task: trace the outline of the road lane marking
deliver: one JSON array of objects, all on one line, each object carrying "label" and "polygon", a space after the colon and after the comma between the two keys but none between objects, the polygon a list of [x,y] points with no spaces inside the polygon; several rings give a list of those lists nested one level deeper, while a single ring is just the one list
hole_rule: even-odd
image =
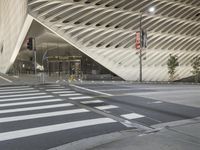
[{"label": "road lane marking", "polygon": [[3,90],[6,89],[12,89],[25,88],[30,88],[30,86],[9,86],[5,87],[1,87],[0,90],[3,89]]},{"label": "road lane marking", "polygon": [[85,104],[90,104],[99,103],[103,103],[105,101],[99,100],[93,100],[91,101],[83,101],[80,103]]},{"label": "road lane marking", "polygon": [[4,77],[0,76],[0,78],[8,82],[12,83],[13,81],[10,80]]},{"label": "road lane marking", "polygon": [[7,92],[16,91],[24,91],[33,90],[35,88],[23,88],[21,89],[6,89],[0,90],[0,92],[4,92],[9,91]]},{"label": "road lane marking", "polygon": [[103,95],[109,96],[113,96],[114,95],[110,94],[98,91],[89,89],[87,88],[82,87],[75,85],[71,85],[69,86],[73,86],[73,87],[81,89],[92,92]]},{"label": "road lane marking", "polygon": [[116,121],[112,119],[108,118],[99,118],[97,119],[92,119],[80,121],[71,122],[59,124],[51,125],[47,126],[43,126],[34,128],[25,129],[0,133],[0,141],[4,141],[9,140],[26,137],[43,134],[48,133],[50,133],[60,131],[67,130],[84,127],[98,125],[102,124],[115,123]]},{"label": "road lane marking", "polygon": [[41,110],[45,109],[54,108],[64,107],[73,106],[73,104],[69,103],[64,103],[66,104],[62,104],[48,105],[42,106],[32,107],[20,108],[12,109],[0,110],[0,114],[8,113],[17,112],[29,111],[34,110]]},{"label": "road lane marking", "polygon": [[27,96],[40,95],[45,95],[47,93],[32,93],[30,94],[21,94],[17,95],[19,94],[15,95],[6,95],[0,96],[0,98],[5,98],[14,97],[18,97]]},{"label": "road lane marking", "polygon": [[51,93],[58,94],[62,94],[75,93],[75,91],[56,91],[58,92],[53,92]]},{"label": "road lane marking", "polygon": [[35,101],[21,102],[14,103],[0,104],[0,107],[15,106],[22,105],[37,104],[44,103],[55,102],[59,102],[64,100],[58,99],[50,99],[48,100],[39,100]]},{"label": "road lane marking", "polygon": [[59,89],[47,89],[45,90],[49,92],[58,91],[68,90],[70,89],[61,88]]},{"label": "road lane marking", "polygon": [[71,94],[61,94],[58,96],[79,96],[83,94],[78,93],[73,93]]},{"label": "road lane marking", "polygon": [[44,86],[51,87],[55,87],[53,86],[57,87],[60,87],[60,85],[54,84],[52,85],[46,85]]},{"label": "road lane marking", "polygon": [[30,90],[28,91],[21,91],[7,92],[1,92],[0,95],[13,94],[20,94],[28,92],[29,93],[39,92],[39,90]]},{"label": "road lane marking", "polygon": [[87,96],[81,96],[79,97],[69,97],[69,99],[74,100],[78,100],[87,99],[91,99],[95,97]]},{"label": "road lane marking", "polygon": [[[46,96],[41,96],[27,97],[18,98],[4,99],[0,99],[0,102],[4,102],[13,101],[28,100],[32,99],[30,100],[35,99],[49,98],[54,97],[51,95],[44,95]],[[39,93],[38,95],[40,95]]]},{"label": "road lane marking", "polygon": [[105,110],[109,109],[120,108],[118,106],[112,105],[108,105],[104,106],[99,106],[94,108],[101,110]]},{"label": "road lane marking", "polygon": [[164,102],[161,101],[155,101],[151,103],[155,104],[160,104]]},{"label": "road lane marking", "polygon": [[83,109],[71,109],[73,110],[59,111],[54,112],[42,113],[36,114],[26,115],[11,117],[0,118],[0,123],[4,123],[8,122],[17,121],[27,120],[34,119],[43,118],[56,116],[67,115],[81,113],[90,112],[89,110]]},{"label": "road lane marking", "polygon": [[145,116],[135,113],[131,113],[129,114],[125,114],[120,116],[123,117],[127,119],[135,119],[145,117]]}]

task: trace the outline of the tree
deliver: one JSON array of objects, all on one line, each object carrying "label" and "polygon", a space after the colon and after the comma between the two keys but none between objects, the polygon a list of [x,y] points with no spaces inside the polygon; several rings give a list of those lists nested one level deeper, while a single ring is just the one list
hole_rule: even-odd
[{"label": "tree", "polygon": [[194,76],[195,80],[195,82],[199,82],[200,76],[200,56],[197,56],[192,59],[192,64],[191,65],[193,69],[192,72]]},{"label": "tree", "polygon": [[168,62],[167,60],[168,72],[170,81],[173,81],[174,80],[175,70],[178,65],[179,67],[178,57],[176,56],[174,56],[170,54],[169,57]]}]

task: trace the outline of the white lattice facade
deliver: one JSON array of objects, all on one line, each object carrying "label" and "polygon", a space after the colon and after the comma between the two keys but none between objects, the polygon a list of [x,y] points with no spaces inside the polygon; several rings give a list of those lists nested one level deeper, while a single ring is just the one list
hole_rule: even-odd
[{"label": "white lattice facade", "polygon": [[[148,46],[143,52],[144,57],[143,64],[143,79],[147,81],[164,81],[168,80],[168,72],[166,63],[170,53],[178,56],[180,65],[177,69],[176,79],[187,77],[191,75],[191,60],[196,56],[200,54],[200,0],[28,0],[28,11],[30,16],[60,37],[110,70],[121,77],[126,80],[139,80],[139,59],[138,52],[135,48],[135,32],[139,29],[140,11],[144,12],[142,22],[142,27],[148,31]],[[156,10],[154,14],[145,13],[150,6],[154,6]]]}]

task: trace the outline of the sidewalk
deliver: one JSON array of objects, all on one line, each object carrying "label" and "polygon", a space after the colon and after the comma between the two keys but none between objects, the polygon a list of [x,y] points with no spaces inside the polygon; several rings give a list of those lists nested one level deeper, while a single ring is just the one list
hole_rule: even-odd
[{"label": "sidewalk", "polygon": [[173,127],[170,127],[164,128],[158,132],[146,134],[141,134],[133,132],[131,136],[126,137],[120,140],[99,146],[95,148],[89,149],[92,150],[200,150],[200,120],[199,120],[195,123],[185,125],[181,125]]}]

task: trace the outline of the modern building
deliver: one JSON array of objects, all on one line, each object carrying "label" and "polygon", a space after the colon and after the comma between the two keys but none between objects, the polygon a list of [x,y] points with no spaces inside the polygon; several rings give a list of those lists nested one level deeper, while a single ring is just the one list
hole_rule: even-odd
[{"label": "modern building", "polygon": [[[164,81],[168,80],[168,76],[167,61],[170,54],[178,56],[179,64],[176,73],[176,79],[180,79],[191,76],[191,60],[196,56],[200,55],[200,0],[0,0],[0,72],[6,73],[13,64],[19,55],[19,52],[27,54],[29,53],[24,45],[27,38],[32,36],[36,41],[36,48],[38,52],[50,48],[62,49],[62,47],[70,47],[70,52],[74,49],[96,61],[96,62],[120,77],[126,80],[139,80],[140,65],[139,52],[135,47],[135,34],[142,27],[147,33],[148,40],[147,47],[142,50],[142,64],[143,80],[150,81]],[[69,61],[69,54],[66,52],[61,52],[62,59],[67,58]],[[148,10],[151,6],[155,8],[155,13],[149,13]],[[57,56],[55,49],[50,58],[54,59],[53,56]],[[39,64],[43,63],[40,60]]]}]

